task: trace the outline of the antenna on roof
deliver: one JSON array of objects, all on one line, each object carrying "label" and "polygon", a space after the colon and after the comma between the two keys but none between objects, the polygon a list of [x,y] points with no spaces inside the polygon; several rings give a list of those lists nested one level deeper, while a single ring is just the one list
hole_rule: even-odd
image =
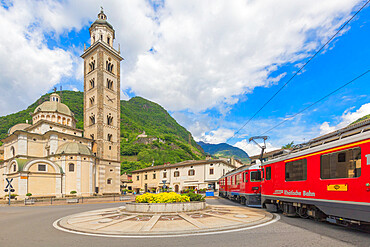
[{"label": "antenna on roof", "polygon": [[[261,148],[261,154],[259,159],[260,159],[262,165],[263,161],[263,156],[265,148],[266,150],[266,145],[265,141],[270,137],[266,136],[255,136],[250,138],[249,137],[249,142],[253,141],[255,144]],[[263,139],[263,145],[258,144],[255,140],[256,139]]]}]

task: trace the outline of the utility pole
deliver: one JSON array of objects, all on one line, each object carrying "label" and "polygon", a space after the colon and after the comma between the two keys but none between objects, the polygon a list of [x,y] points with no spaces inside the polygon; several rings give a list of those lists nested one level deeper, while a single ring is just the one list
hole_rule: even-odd
[{"label": "utility pole", "polygon": [[[263,156],[265,148],[266,150],[266,145],[265,141],[270,137],[266,136],[255,136],[250,138],[249,137],[249,142],[253,141],[255,144],[261,148],[261,154],[259,159],[260,159],[262,165],[263,161]],[[263,145],[261,145],[255,141],[257,139],[263,139]]]}]

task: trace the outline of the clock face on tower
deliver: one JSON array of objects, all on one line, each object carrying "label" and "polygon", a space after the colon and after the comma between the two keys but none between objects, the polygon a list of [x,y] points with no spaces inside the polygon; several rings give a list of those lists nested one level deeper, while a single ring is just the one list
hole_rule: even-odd
[{"label": "clock face on tower", "polygon": [[113,96],[112,98],[107,95],[106,95],[108,103],[114,103],[115,98]]}]

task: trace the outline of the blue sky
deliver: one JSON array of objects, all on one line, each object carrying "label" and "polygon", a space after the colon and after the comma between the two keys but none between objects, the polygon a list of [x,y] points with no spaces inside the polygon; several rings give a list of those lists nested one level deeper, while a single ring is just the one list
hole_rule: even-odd
[{"label": "blue sky", "polygon": [[[82,60],[80,56],[85,42],[89,46],[89,25],[95,20],[101,4],[116,32],[115,48],[120,43],[121,53],[125,59],[122,63],[122,100],[138,95],[158,103],[165,107],[178,122],[191,131],[195,139],[213,143],[223,142],[232,136],[298,69],[323,44],[338,30],[341,25],[363,5],[365,1],[299,1],[287,0],[278,2],[273,0],[253,1],[161,1],[149,0],[121,1],[105,0],[53,1],[19,0],[15,1],[0,1],[1,28],[7,35],[0,40],[0,105],[0,115],[5,115],[24,109],[41,95],[50,91],[55,86],[68,90],[83,90]],[[244,149],[250,154],[255,154],[259,150],[246,141],[251,136],[260,135],[281,121],[334,90],[341,85],[369,69],[370,10],[367,6],[333,42],[321,53],[229,143]],[[363,115],[370,114],[370,75],[367,75],[303,113],[268,133],[270,137],[267,146],[271,150],[292,141],[299,143],[344,126]]]}]

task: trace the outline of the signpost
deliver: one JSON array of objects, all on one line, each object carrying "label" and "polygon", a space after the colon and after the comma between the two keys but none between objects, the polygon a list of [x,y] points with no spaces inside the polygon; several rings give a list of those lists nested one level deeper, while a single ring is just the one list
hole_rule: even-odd
[{"label": "signpost", "polygon": [[7,184],[7,185],[4,190],[4,192],[9,192],[8,204],[10,205],[11,203],[11,192],[14,192],[15,191],[12,185],[11,184],[12,180],[13,182],[13,178],[9,180],[10,179],[6,178]]},{"label": "signpost", "polygon": [[163,186],[163,191],[165,191],[166,187],[166,185],[165,185],[167,181],[166,180],[162,180]]}]

